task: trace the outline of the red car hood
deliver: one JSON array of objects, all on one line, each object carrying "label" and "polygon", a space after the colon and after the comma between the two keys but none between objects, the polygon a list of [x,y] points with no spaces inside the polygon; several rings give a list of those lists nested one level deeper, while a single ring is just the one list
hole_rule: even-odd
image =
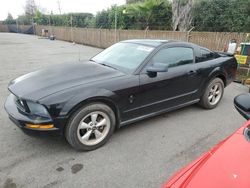
[{"label": "red car hood", "polygon": [[229,137],[214,147],[208,152],[204,154],[199,158],[181,170],[175,175],[166,183],[161,187],[166,188],[219,188],[250,188],[250,142],[246,140],[246,139],[243,133],[245,128],[250,124],[250,120],[246,124]]}]

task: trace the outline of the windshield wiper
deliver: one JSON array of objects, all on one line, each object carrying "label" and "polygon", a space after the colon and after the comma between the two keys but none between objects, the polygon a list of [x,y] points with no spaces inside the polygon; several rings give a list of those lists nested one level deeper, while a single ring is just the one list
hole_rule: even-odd
[{"label": "windshield wiper", "polygon": [[97,62],[92,59],[88,60],[96,63]]},{"label": "windshield wiper", "polygon": [[110,65],[103,63],[99,63],[92,59],[88,60],[91,61],[95,63],[97,63],[101,65],[109,67],[115,69],[116,70],[118,69]]},{"label": "windshield wiper", "polygon": [[105,66],[115,69],[116,70],[118,69],[114,67],[104,63],[98,63],[104,66]]}]

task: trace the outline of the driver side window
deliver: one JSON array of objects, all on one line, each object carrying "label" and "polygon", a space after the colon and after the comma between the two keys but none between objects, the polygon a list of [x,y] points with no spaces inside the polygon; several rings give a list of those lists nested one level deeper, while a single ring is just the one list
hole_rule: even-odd
[{"label": "driver side window", "polygon": [[168,67],[174,67],[182,65],[189,64],[193,63],[194,56],[193,54],[193,50],[192,48],[184,47],[173,47],[169,48],[163,49],[156,53],[156,54],[152,59],[153,64],[155,63],[159,63],[168,64]]}]

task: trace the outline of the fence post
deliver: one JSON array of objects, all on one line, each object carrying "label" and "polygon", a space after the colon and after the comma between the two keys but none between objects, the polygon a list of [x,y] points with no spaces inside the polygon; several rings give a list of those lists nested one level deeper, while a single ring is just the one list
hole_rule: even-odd
[{"label": "fence post", "polygon": [[118,31],[118,38],[117,42],[120,42],[120,28]]},{"label": "fence post", "polygon": [[101,41],[101,29],[99,29],[99,47],[101,47],[102,46]]},{"label": "fence post", "polygon": [[70,19],[71,31],[71,42],[73,42],[73,39],[72,34],[73,36],[72,31],[73,19],[72,14]]},{"label": "fence post", "polygon": [[[192,33],[194,28],[193,26],[191,29],[185,32],[165,31],[150,31],[148,27],[144,29],[146,30],[136,31],[117,29],[117,33],[116,42],[123,40],[133,38],[163,38],[181,40],[185,40],[188,42],[192,41],[192,42],[214,50],[220,51],[223,50],[224,44],[228,42],[231,38],[236,38],[239,43],[244,41],[245,33],[211,32],[203,33],[205,32],[198,32]],[[51,22],[49,22],[49,25],[33,25],[35,29],[34,29],[37,35],[41,35],[42,28],[50,31],[50,35],[55,34],[58,40],[62,40],[74,42],[79,42],[86,45],[92,45],[100,47],[105,48],[114,43],[115,37],[115,31],[113,30],[104,29],[98,28],[100,29],[79,28],[73,27],[73,23],[68,27],[60,27],[52,26]],[[0,24],[0,32],[10,32],[11,26],[9,29],[7,25]],[[17,32],[20,32],[24,26],[19,24],[21,23],[16,21],[15,25],[17,29]],[[78,34],[82,37],[79,40]]]},{"label": "fence post", "polygon": [[17,33],[19,33],[19,28],[18,30],[19,25],[18,24],[18,20],[16,18],[16,21]]},{"label": "fence post", "polygon": [[[216,51],[220,51],[221,49],[220,50],[221,44],[223,40],[227,34],[226,32],[222,33],[222,34],[217,32],[215,33],[216,35],[215,40],[218,41],[218,34],[219,36],[219,42],[218,42],[216,47]],[[224,46],[223,47],[224,49]]]},{"label": "fence post", "polygon": [[192,27],[191,29],[187,31],[186,36],[186,41],[189,42],[189,38],[190,39],[192,35],[190,35],[191,31],[196,27]]},{"label": "fence post", "polygon": [[147,34],[149,27],[148,25],[145,30],[144,37],[145,38],[147,38]]}]

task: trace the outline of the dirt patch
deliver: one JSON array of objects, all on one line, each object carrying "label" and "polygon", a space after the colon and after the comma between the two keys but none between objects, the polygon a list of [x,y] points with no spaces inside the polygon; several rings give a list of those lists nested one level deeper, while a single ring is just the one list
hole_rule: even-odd
[{"label": "dirt patch", "polygon": [[5,182],[3,188],[16,188],[17,187],[15,183],[14,183],[12,178],[8,178]]},{"label": "dirt patch", "polygon": [[83,165],[84,164],[74,164],[71,168],[71,172],[74,174],[78,173],[81,169],[82,171]]}]

